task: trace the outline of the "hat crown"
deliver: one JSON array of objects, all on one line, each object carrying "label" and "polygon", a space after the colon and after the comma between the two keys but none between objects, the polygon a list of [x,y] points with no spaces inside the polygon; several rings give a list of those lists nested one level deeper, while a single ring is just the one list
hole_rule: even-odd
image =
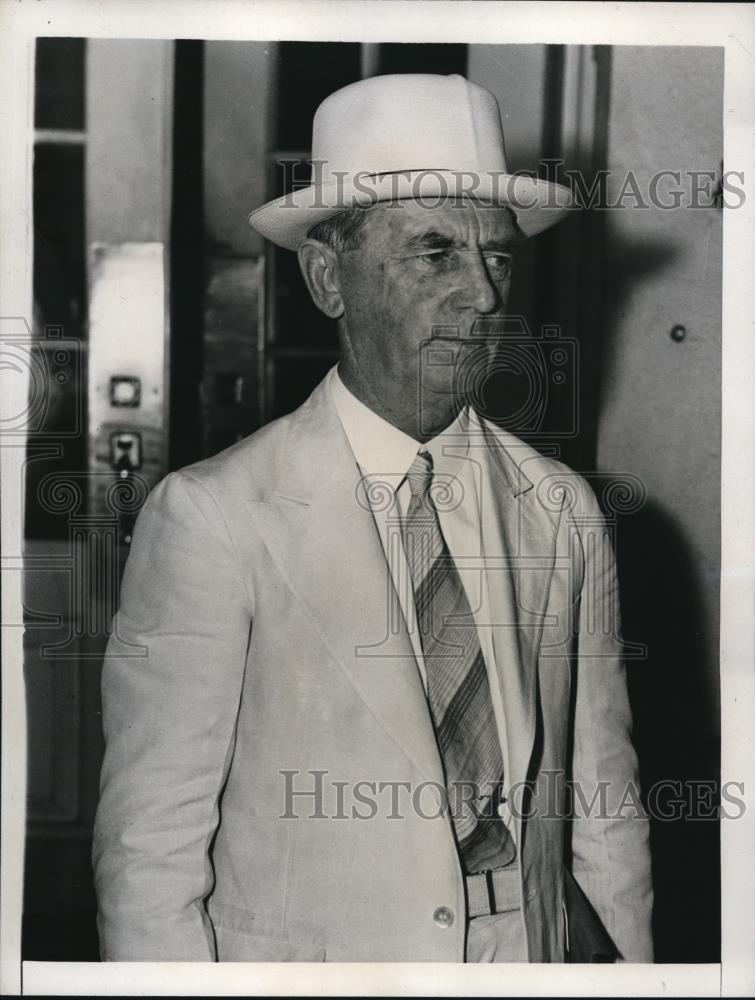
[{"label": "hat crown", "polygon": [[317,223],[355,206],[368,207],[383,202],[410,199],[429,207],[443,199],[475,197],[478,201],[510,208],[523,234],[529,237],[560,221],[575,203],[569,188],[534,177],[507,174],[503,134],[497,101],[490,92],[458,75],[397,74],[369,78],[340,89],[322,102],[314,116],[312,150],[313,172],[311,184],[294,189],[256,209],[248,218],[252,227],[278,245],[295,251]]},{"label": "hat crown", "polygon": [[503,134],[497,101],[490,92],[458,75],[396,74],[369,78],[346,86],[325,99],[316,111],[313,124],[312,160],[322,164],[320,177],[323,183],[335,180],[337,174],[348,176],[416,170],[444,170],[481,172],[506,171]]}]

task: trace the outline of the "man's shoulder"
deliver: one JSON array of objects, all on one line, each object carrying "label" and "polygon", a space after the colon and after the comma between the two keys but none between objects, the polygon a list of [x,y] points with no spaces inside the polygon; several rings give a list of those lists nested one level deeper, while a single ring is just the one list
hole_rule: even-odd
[{"label": "man's shoulder", "polygon": [[556,476],[570,476],[582,478],[567,465],[554,456],[538,450],[509,431],[502,428],[488,420],[481,420],[489,435],[494,440],[497,447],[518,469],[521,475],[527,477],[534,485],[542,480]]},{"label": "man's shoulder", "polygon": [[240,489],[247,496],[264,496],[290,469],[294,457],[310,455],[330,428],[329,415],[331,408],[327,375],[315,388],[308,398],[295,410],[266,424],[246,437],[220,452],[179,470],[178,475],[191,482],[198,482],[211,491],[220,491],[221,497],[237,495]]},{"label": "man's shoulder", "polygon": [[288,414],[271,422],[218,453],[181,468],[172,474],[186,482],[198,484],[218,497],[242,495],[257,488],[263,483],[270,483],[275,481],[281,459],[285,452],[285,444],[292,415]]}]

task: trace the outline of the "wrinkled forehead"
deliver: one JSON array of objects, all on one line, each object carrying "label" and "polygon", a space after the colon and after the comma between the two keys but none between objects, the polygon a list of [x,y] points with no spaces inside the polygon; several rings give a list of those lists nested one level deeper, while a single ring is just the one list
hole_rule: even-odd
[{"label": "wrinkled forehead", "polygon": [[514,214],[508,207],[467,198],[436,200],[425,201],[408,199],[380,203],[368,209],[369,216],[366,227],[370,240],[382,245],[389,244],[393,249],[410,248],[428,243],[472,249],[489,246],[512,246],[523,238]]}]

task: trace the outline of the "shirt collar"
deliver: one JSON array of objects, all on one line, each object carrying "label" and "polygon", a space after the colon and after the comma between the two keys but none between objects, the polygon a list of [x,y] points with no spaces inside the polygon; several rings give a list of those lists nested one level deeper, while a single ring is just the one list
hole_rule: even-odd
[{"label": "shirt collar", "polygon": [[381,417],[359,400],[346,388],[334,366],[329,375],[331,392],[337,412],[357,462],[364,474],[397,477],[399,482],[406,474],[419,451],[429,451],[433,458],[436,472],[444,457],[444,445],[448,440],[458,442],[461,434],[466,436],[470,421],[465,408],[443,432],[423,445]]}]

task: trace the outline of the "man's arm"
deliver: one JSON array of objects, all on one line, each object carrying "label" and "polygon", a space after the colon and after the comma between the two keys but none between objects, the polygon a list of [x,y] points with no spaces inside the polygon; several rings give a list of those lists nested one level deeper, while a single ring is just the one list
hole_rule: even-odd
[{"label": "man's arm", "polygon": [[231,758],[252,614],[234,549],[221,514],[209,492],[188,474],[179,473],[168,476],[151,494],[138,519],[122,585],[120,608],[103,667],[103,722],[106,744],[93,848],[101,953],[105,960],[214,960],[215,940],[202,902],[212,888],[212,869],[208,852],[218,822],[218,800]]},{"label": "man's arm", "polygon": [[573,873],[617,947],[620,959],[632,962],[653,961],[651,928],[652,890],[647,819],[637,817],[633,804],[638,801],[639,784],[636,755],[631,742],[632,721],[621,654],[618,594],[614,553],[605,535],[602,515],[590,487],[580,482],[580,500],[574,513],[584,555],[584,575],[580,598],[578,653],[575,675],[574,742],[572,776],[581,794],[577,802],[593,804],[590,810],[578,805],[572,827]]}]

